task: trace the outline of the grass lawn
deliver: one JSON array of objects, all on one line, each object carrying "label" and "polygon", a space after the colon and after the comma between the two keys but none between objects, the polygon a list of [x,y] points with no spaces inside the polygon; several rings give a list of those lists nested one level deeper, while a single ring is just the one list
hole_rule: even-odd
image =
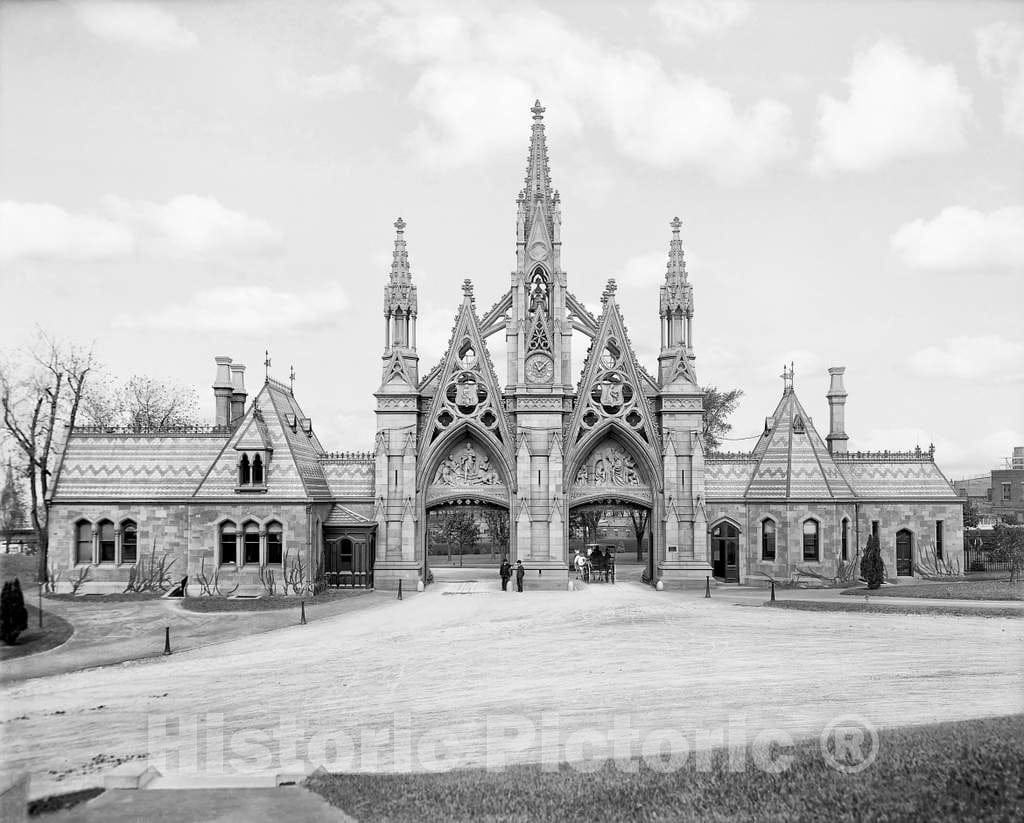
[{"label": "grass lawn", "polygon": [[946,599],[1001,600],[1024,600],[1024,583],[1010,583],[1004,573],[1002,579],[968,580],[957,580],[946,582],[899,584],[870,591],[864,586],[846,589],[841,593],[845,595],[861,595],[868,594],[872,597],[900,597]]},{"label": "grass lawn", "polygon": [[784,600],[763,603],[765,607],[810,611],[851,612],[860,612],[890,614],[938,614],[959,616],[1008,617],[1024,617],[1024,612],[1020,608],[1008,607],[988,607],[973,605],[969,603],[925,604],[916,605],[857,601],[845,602],[835,600],[821,601],[799,600]]},{"label": "grass lawn", "polygon": [[858,774],[842,774],[825,763],[817,739],[798,744],[786,752],[794,757],[789,768],[777,776],[758,770],[748,756],[746,770],[731,773],[726,750],[714,752],[710,770],[698,772],[692,755],[679,770],[663,774],[642,764],[636,774],[625,773],[611,763],[588,775],[564,764],[554,773],[536,765],[518,766],[494,773],[481,769],[432,774],[392,775],[314,774],[305,785],[360,821],[485,820],[555,821],[698,820],[766,820],[807,821],[1019,819],[1024,815],[1024,715],[882,731],[876,762]]},{"label": "grass lawn", "polygon": [[43,627],[39,629],[38,610],[34,605],[26,603],[28,611],[28,628],[18,636],[17,643],[12,646],[0,643],[0,661],[5,661],[49,650],[61,645],[70,638],[74,630],[72,624],[44,608]]},{"label": "grass lawn", "polygon": [[0,548],[0,580],[5,582],[15,578],[19,579],[23,589],[35,585],[38,559],[38,555],[4,554]]},{"label": "grass lawn", "polygon": [[290,609],[300,610],[300,601],[305,600],[306,608],[327,603],[361,596],[373,590],[361,589],[330,589],[318,595],[305,597],[293,596],[283,596],[261,597],[257,599],[217,597],[191,597],[180,600],[182,608],[195,613],[270,611]]}]

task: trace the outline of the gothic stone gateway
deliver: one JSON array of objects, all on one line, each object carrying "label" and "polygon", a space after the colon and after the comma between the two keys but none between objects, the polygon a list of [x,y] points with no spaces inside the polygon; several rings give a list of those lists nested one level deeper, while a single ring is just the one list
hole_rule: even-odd
[{"label": "gothic stone gateway", "polygon": [[[511,556],[528,569],[528,587],[566,587],[569,519],[573,507],[622,504],[650,510],[652,576],[670,585],[716,576],[730,582],[761,572],[784,578],[800,568],[831,576],[840,560],[851,560],[873,530],[879,534],[889,574],[915,573],[936,558],[962,563],[962,506],[929,452],[848,454],[842,367],[830,369],[830,431],[823,441],[796,395],[787,370],[781,399],[752,453],[708,454],[701,436],[702,399],[695,368],[693,289],[687,277],[678,218],[673,220],[665,278],[660,290],[660,352],[655,376],[638,363],[610,280],[595,315],[570,292],[561,261],[561,198],[551,185],[541,105],[535,103],[525,185],[517,198],[516,267],[503,294],[481,315],[467,279],[445,358],[421,377],[416,342],[417,301],[401,217],[397,220],[393,262],[384,293],[383,375],[376,397],[377,436],[373,453],[326,453],[288,386],[269,378],[248,406],[242,365],[217,357],[216,426],[178,431],[117,431],[77,428],[71,433],[53,486],[51,558],[63,589],[88,571],[82,591],[121,590],[138,558],[168,554],[176,577],[188,572],[193,593],[216,575],[220,590],[259,591],[261,569],[292,577],[301,562],[306,586],[319,571],[350,583],[413,587],[426,572],[428,511],[454,501],[471,500],[509,512]],[[508,380],[500,386],[486,341],[503,332]],[[591,340],[581,376],[571,373],[571,348],[574,331]]]}]

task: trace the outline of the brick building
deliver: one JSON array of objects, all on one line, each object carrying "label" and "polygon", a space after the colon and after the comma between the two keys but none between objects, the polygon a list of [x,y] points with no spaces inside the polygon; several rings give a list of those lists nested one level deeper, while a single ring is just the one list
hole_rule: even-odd
[{"label": "brick building", "polygon": [[[51,562],[65,587],[88,572],[85,590],[120,590],[142,556],[169,556],[176,574],[189,574],[190,590],[259,591],[268,570],[307,589],[317,581],[390,587],[429,579],[430,514],[470,507],[508,516],[510,559],[523,561],[534,586],[564,587],[568,581],[569,518],[585,508],[645,510],[650,518],[647,577],[671,585],[715,575],[725,581],[744,580],[762,570],[784,577],[802,566],[829,575],[877,530],[891,574],[910,574],[933,553],[956,559],[962,551],[962,505],[928,452],[848,454],[842,368],[830,369],[830,431],[823,441],[794,391],[792,370],[786,373],[783,397],[751,454],[708,455],[702,435],[702,393],[697,380],[693,289],[686,269],[678,219],[673,219],[665,276],[657,298],[661,350],[652,372],[638,362],[610,280],[595,315],[572,293],[561,260],[561,200],[552,185],[540,102],[534,106],[525,184],[516,201],[516,267],[492,307],[480,314],[468,279],[443,360],[421,376],[416,340],[418,301],[401,218],[397,221],[393,262],[384,290],[382,383],[375,394],[377,429],[373,453],[328,453],[287,385],[268,378],[249,403],[243,367],[219,356],[214,384],[218,418],[210,428],[169,431],[117,431],[77,428],[70,434],[51,495]],[[500,386],[486,341],[503,335],[507,382]],[[571,352],[575,335],[587,338],[583,374],[573,373]]]}]

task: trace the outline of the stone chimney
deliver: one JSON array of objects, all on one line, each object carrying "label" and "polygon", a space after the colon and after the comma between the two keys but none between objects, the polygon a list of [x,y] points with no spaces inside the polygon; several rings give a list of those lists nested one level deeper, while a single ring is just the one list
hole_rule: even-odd
[{"label": "stone chimney", "polygon": [[232,363],[230,366],[232,390],[231,397],[231,405],[230,422],[233,423],[242,417],[244,413],[247,396],[244,383],[244,379],[245,365]]},{"label": "stone chimney", "polygon": [[230,370],[232,358],[225,356],[216,356],[215,361],[217,369],[213,390],[215,397],[215,425],[220,426],[227,426],[230,422],[231,408],[232,380]]},{"label": "stone chimney", "polygon": [[826,439],[828,448],[830,454],[846,454],[848,437],[845,431],[845,407],[847,395],[843,381],[845,367],[833,367],[828,369],[831,380],[829,390],[826,396],[829,404],[830,414],[830,430]]}]

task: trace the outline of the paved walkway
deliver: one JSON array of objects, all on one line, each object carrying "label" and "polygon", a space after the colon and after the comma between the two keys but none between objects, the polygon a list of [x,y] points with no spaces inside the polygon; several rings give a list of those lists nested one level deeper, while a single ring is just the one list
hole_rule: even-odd
[{"label": "paved walkway", "polygon": [[[176,652],[224,642],[296,624],[299,620],[299,600],[289,609],[246,612],[195,613],[184,609],[179,600],[158,598],[131,602],[103,603],[101,598],[72,601],[43,598],[44,615],[55,613],[72,623],[75,632],[68,641],[55,649],[6,661],[0,664],[0,683],[5,683],[71,672],[86,668],[112,665],[148,657],[163,656],[166,626],[171,628],[172,649]],[[343,613],[389,599],[385,594],[355,591],[331,599],[306,603],[307,619],[314,620]]]},{"label": "paved walkway", "polygon": [[766,729],[782,729],[795,738],[818,735],[838,715],[856,714],[881,727],[1024,712],[1024,621],[1001,618],[801,612],[761,608],[757,596],[742,602],[700,591],[659,592],[632,582],[592,585],[580,592],[501,592],[499,581],[472,573],[442,580],[425,592],[377,606],[165,658],[44,678],[0,687],[1,754],[8,767],[33,772],[33,796],[90,784],[118,761],[147,758],[162,770],[239,773],[289,767],[297,762],[350,771],[413,770],[604,757],[601,739],[626,730],[626,749],[635,756],[652,734],[681,736],[691,747],[715,745],[716,733],[736,744]]}]

